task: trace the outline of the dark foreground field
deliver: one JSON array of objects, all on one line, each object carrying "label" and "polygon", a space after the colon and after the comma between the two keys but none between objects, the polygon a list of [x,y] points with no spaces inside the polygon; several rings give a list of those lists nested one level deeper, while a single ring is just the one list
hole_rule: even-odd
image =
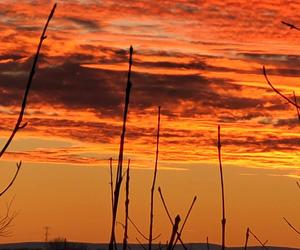
[{"label": "dark foreground field", "polygon": [[[27,242],[25,243],[18,243],[0,244],[0,250],[11,250],[15,249],[22,250],[41,250],[45,249],[54,250],[66,250],[64,249],[71,250],[108,250],[108,244],[81,243],[67,242],[66,245],[62,243],[55,246],[53,245],[51,246],[42,242]],[[191,243],[186,245],[189,250],[207,250],[207,245],[204,243]],[[300,250],[300,248],[275,247],[268,246],[267,249],[272,250]],[[142,246],[135,244],[129,244],[129,250],[143,250]],[[209,250],[220,250],[222,246],[211,244],[209,246]],[[243,250],[245,247],[228,247],[225,249],[232,250]],[[260,250],[263,248],[260,246],[252,247],[248,246],[247,249],[252,250]],[[154,244],[153,247],[154,250],[160,250],[159,245]],[[184,250],[179,244],[176,248],[176,250]],[[118,249],[122,249],[122,245],[119,245]],[[147,248],[147,245],[144,246]],[[165,248],[161,248],[162,250]]]}]

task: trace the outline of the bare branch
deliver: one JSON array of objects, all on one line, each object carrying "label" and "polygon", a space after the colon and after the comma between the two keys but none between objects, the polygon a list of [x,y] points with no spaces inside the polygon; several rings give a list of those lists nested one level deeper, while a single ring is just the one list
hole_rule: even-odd
[{"label": "bare branch", "polygon": [[222,225],[222,250],[225,250],[225,227],[226,223],[225,212],[225,201],[224,188],[223,173],[222,168],[221,151],[221,147],[220,130],[220,126],[218,126],[218,154],[219,162],[220,174],[221,182],[222,200],[222,219],[221,223]]},{"label": "bare branch", "polygon": [[150,250],[152,249],[153,227],[153,219],[154,213],[153,215],[154,205],[154,193],[156,180],[157,174],[158,158],[159,150],[159,146],[160,128],[160,116],[161,108],[159,105],[158,110],[158,120],[157,124],[156,149],[155,163],[154,172],[153,181],[151,189],[150,209],[150,221],[149,238],[148,249]]},{"label": "bare branch", "polygon": [[298,181],[296,182],[299,189],[300,189],[300,185]]},{"label": "bare branch", "polygon": [[291,228],[298,234],[300,235],[300,231],[297,230],[284,216],[283,218],[285,221],[290,227]]},{"label": "bare branch", "polygon": [[285,21],[281,21],[281,23],[287,26],[291,29],[294,29],[300,31],[300,29],[294,25],[286,22]]},{"label": "bare branch", "polygon": [[20,161],[20,162],[16,164],[17,168],[17,169],[14,176],[6,188],[0,193],[0,197],[6,193],[13,184],[16,178],[17,177],[21,167],[22,163],[22,161]]},{"label": "bare branch", "polygon": [[35,72],[36,65],[38,61],[40,50],[42,46],[43,41],[46,39],[46,31],[49,23],[51,19],[52,18],[56,8],[56,4],[55,3],[50,13],[46,23],[43,30],[37,49],[33,63],[32,68],[30,72],[27,84],[25,90],[19,115],[18,119],[12,132],[6,143],[0,152],[0,159],[10,144],[18,130],[23,128],[28,124],[26,123],[22,125],[21,125],[25,110],[27,101],[27,99],[32,82]]},{"label": "bare branch", "polygon": [[269,85],[273,90],[276,93],[284,99],[289,103],[296,107],[296,108],[300,108],[300,106],[297,105],[297,104],[287,97],[274,87],[268,78],[266,71],[265,66],[263,66],[263,73],[266,80]]}]

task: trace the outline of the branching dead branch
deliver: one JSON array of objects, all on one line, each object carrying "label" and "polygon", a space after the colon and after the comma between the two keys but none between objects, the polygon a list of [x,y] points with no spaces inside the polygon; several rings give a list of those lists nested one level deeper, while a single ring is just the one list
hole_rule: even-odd
[{"label": "branching dead branch", "polygon": [[[14,127],[9,137],[0,152],[0,158],[1,158],[11,143],[13,139],[17,132],[27,126],[27,122],[22,124],[23,118],[25,111],[28,96],[34,75],[39,56],[43,41],[47,38],[46,33],[48,26],[54,14],[57,5],[55,3],[49,15],[41,35],[40,39],[34,59],[27,83],[25,89],[18,118]],[[16,213],[11,214],[10,216],[10,212],[11,202],[7,208],[7,212],[4,217],[0,218],[0,236],[4,237],[9,236],[11,232],[10,233],[9,227],[12,221],[16,217]],[[15,181],[19,173],[22,163],[21,161],[15,165],[17,165],[17,169],[12,179],[5,189],[0,193],[0,197],[8,191]]]},{"label": "branching dead branch", "polygon": [[27,99],[32,82],[35,73],[35,69],[38,61],[39,56],[43,41],[47,38],[46,33],[48,26],[48,25],[54,14],[57,5],[55,3],[50,13],[46,23],[43,30],[37,49],[34,59],[31,71],[30,72],[27,84],[25,90],[19,115],[18,119],[12,132],[6,143],[0,152],[0,158],[1,158],[13,139],[16,133],[21,129],[25,128],[27,124],[28,123],[21,124],[22,122],[26,106],[27,100]]}]

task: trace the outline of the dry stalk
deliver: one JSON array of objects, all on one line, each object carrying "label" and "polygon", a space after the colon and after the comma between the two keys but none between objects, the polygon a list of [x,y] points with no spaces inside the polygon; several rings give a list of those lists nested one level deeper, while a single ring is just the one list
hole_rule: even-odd
[{"label": "dry stalk", "polygon": [[128,231],[128,226],[129,208],[129,190],[130,172],[130,158],[128,161],[128,165],[126,177],[126,191],[125,208],[125,220],[124,233],[123,246],[123,250],[125,250],[127,249]]},{"label": "dry stalk", "polygon": [[244,250],[248,249],[247,248],[249,236],[249,226],[246,231],[246,237]]},{"label": "dry stalk", "polygon": [[225,248],[225,227],[226,223],[225,212],[225,201],[224,188],[223,173],[222,166],[221,151],[221,147],[220,130],[220,125],[218,125],[218,156],[219,160],[220,176],[221,182],[222,200],[222,222],[221,220],[222,228],[222,250],[226,249]]},{"label": "dry stalk", "polygon": [[[168,209],[164,198],[160,187],[158,187],[158,191],[163,204],[165,210],[169,219],[169,220],[173,227],[174,227],[174,224]],[[178,237],[178,239],[185,250],[187,250],[187,249],[181,238],[181,237],[178,232],[176,232]]]},{"label": "dry stalk", "polygon": [[131,73],[132,61],[133,49],[131,45],[130,49],[129,64],[128,75],[126,91],[125,100],[125,104],[123,116],[123,121],[122,132],[120,142],[118,165],[116,178],[114,194],[113,202],[112,221],[112,226],[110,240],[109,246],[109,250],[113,250],[115,244],[115,249],[117,249],[115,234],[115,227],[118,207],[119,197],[122,181],[122,173],[123,155],[125,138],[127,117],[129,104],[130,94],[132,84],[130,79],[131,77]]},{"label": "dry stalk", "polygon": [[168,245],[167,250],[172,250],[174,245],[174,241],[177,233],[178,236],[178,229],[180,221],[181,220],[179,215],[178,214],[175,218],[175,222],[174,222],[171,235],[170,240]]},{"label": "dry stalk", "polygon": [[111,199],[112,211],[113,209],[114,199],[114,195],[113,191],[114,187],[113,180],[113,169],[112,162],[112,158],[109,159],[110,171],[110,181],[109,185],[110,183],[111,193]]},{"label": "dry stalk", "polygon": [[194,196],[193,200],[189,209],[187,213],[183,223],[179,232],[176,236],[176,238],[175,242],[173,246],[173,250],[176,245],[179,239],[179,237],[181,237],[183,230],[188,219],[195,203],[197,199],[197,196]]},{"label": "dry stalk", "polygon": [[157,127],[156,146],[156,150],[155,163],[153,180],[151,189],[150,208],[150,221],[149,238],[148,249],[150,250],[152,249],[153,231],[153,223],[154,211],[153,213],[154,207],[154,193],[156,180],[157,174],[158,159],[159,149],[160,128],[160,120],[161,108],[159,105],[158,110],[158,118]]}]

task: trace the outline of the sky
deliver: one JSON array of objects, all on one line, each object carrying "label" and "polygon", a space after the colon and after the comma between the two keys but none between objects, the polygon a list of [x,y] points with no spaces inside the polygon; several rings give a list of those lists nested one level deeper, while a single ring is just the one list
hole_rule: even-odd
[{"label": "sky", "polygon": [[[281,24],[282,20],[300,26],[300,1],[226,1],[222,0],[206,1],[186,0],[128,1],[122,0],[88,1],[58,0],[55,14],[49,25],[30,93],[24,117],[27,127],[18,133],[0,162],[1,185],[2,189],[14,174],[16,162],[23,160],[22,169],[13,187],[0,201],[0,210],[4,215],[6,206],[13,198],[12,209],[18,213],[11,228],[12,237],[0,238],[0,242],[44,241],[44,226],[50,226],[49,238],[64,237],[72,241],[105,242],[109,240],[111,220],[109,158],[113,158],[116,169],[128,65],[128,48],[133,45],[132,87],[125,144],[125,162],[131,158],[130,216],[144,233],[148,235],[150,192],[153,175],[158,105],[162,110],[157,186],[162,188],[172,215],[180,214],[183,219],[194,196],[198,199],[182,236],[184,242],[205,242],[207,236],[212,243],[221,243],[221,196],[217,149],[217,126],[221,125],[222,156],[225,187],[227,222],[226,243],[233,246],[243,245],[247,227],[271,245],[300,247],[299,238],[283,220],[283,216],[300,228],[300,199],[296,181],[300,179],[300,159],[299,155],[300,131],[296,110],[274,92],[265,81],[262,70],[263,64],[273,85],[292,99],[294,90],[300,96],[299,74],[300,56],[299,52],[300,32]],[[55,1],[12,1],[0,0],[0,142],[2,146],[10,134],[17,119],[25,86],[42,29]],[[154,235],[162,234],[155,242],[166,242],[170,235],[171,227],[156,191]],[[129,242],[144,241],[134,228],[129,226]],[[124,204],[120,203],[118,222],[124,222]],[[123,227],[117,225],[117,240],[122,241]],[[250,239],[249,245],[257,245],[256,239]]]}]

